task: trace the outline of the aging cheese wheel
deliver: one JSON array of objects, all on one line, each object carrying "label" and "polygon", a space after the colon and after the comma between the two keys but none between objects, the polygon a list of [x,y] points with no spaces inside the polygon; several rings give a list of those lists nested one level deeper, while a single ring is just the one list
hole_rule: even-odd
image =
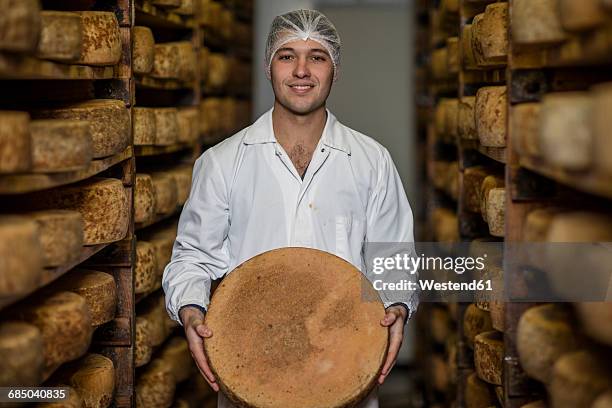
[{"label": "aging cheese wheel", "polygon": [[28,213],[27,216],[35,220],[39,227],[39,239],[42,246],[43,261],[45,267],[56,267],[76,260],[80,252],[84,239],[84,223],[82,215],[78,211],[64,210],[44,210],[35,212]]},{"label": "aging cheese wheel", "polygon": [[155,196],[155,211],[159,214],[168,214],[174,212],[178,204],[178,192],[176,180],[169,172],[156,172],[151,175],[153,183]]},{"label": "aging cheese wheel", "polygon": [[550,384],[548,388],[551,406],[559,408],[589,407],[602,392],[612,387],[612,374],[606,358],[585,350],[581,350],[565,354],[557,360],[554,366]]},{"label": "aging cheese wheel", "polygon": [[557,4],[558,0],[516,0],[513,4],[513,15],[511,21],[512,38],[515,44],[532,45],[541,45],[554,44],[562,42],[566,39],[566,35],[561,25],[559,10]]},{"label": "aging cheese wheel", "polygon": [[520,155],[539,157],[541,156],[541,150],[539,144],[539,131],[540,121],[539,123],[541,103],[526,103],[512,106],[511,109],[510,126],[512,130],[512,134],[516,137],[516,142],[514,145],[516,152]]},{"label": "aging cheese wheel", "polygon": [[458,99],[449,99],[447,107],[445,111],[446,118],[445,119],[445,133],[447,136],[449,141],[453,142],[457,136],[458,126],[458,111],[459,103]]},{"label": "aging cheese wheel", "polygon": [[152,177],[149,174],[137,173],[135,177],[134,204],[134,222],[139,223],[145,223],[152,220],[155,216],[156,212],[156,199],[155,190]]},{"label": "aging cheese wheel", "polygon": [[93,331],[89,309],[87,303],[83,297],[71,292],[62,291],[43,298],[31,304],[24,305],[16,310],[15,314],[20,320],[24,320],[38,327],[42,334],[43,343],[44,371],[45,378],[63,363],[73,360],[85,354],[90,344]]},{"label": "aging cheese wheel", "polygon": [[474,348],[474,340],[477,335],[483,332],[491,331],[493,329],[491,323],[491,318],[489,313],[478,308],[474,304],[470,304],[465,310],[463,320],[463,329],[466,342],[470,348]]},{"label": "aging cheese wheel", "polygon": [[484,408],[495,405],[496,398],[491,386],[479,379],[476,373],[471,373],[466,377],[465,392],[465,400],[466,408]]},{"label": "aging cheese wheel", "polygon": [[199,68],[199,72],[201,80],[203,81],[208,77],[209,61],[208,63],[210,53],[209,49],[205,47],[201,47],[198,56]]},{"label": "aging cheese wheel", "polygon": [[476,58],[474,54],[474,50],[472,46],[473,39],[472,38],[472,24],[464,24],[462,31],[461,39],[462,59],[462,66],[466,69],[476,69],[477,65]]},{"label": "aging cheese wheel", "polygon": [[435,240],[441,242],[455,242],[459,241],[459,226],[456,214],[451,210],[444,208],[437,208],[433,210],[432,217],[432,221]]},{"label": "aging cheese wheel", "polygon": [[153,347],[157,347],[163,343],[167,336],[166,325],[165,319],[167,315],[164,305],[163,296],[155,295],[146,298],[142,301],[142,305],[139,305],[139,311],[138,316],[148,321],[148,323],[150,342]]},{"label": "aging cheese wheel", "polygon": [[485,177],[481,185],[480,189],[481,201],[481,205],[480,209],[484,219],[487,220],[487,201],[489,192],[493,189],[496,188],[504,187],[505,183],[503,176],[493,174]]},{"label": "aging cheese wheel", "polygon": [[470,140],[474,140],[478,138],[476,127],[476,123],[474,114],[474,110],[477,97],[471,96],[461,98],[459,103],[458,120],[458,135],[463,139]]},{"label": "aging cheese wheel", "polygon": [[144,236],[145,240],[155,247],[155,254],[157,265],[157,274],[156,285],[161,283],[162,272],[171,259],[173,246],[176,236],[176,232],[168,229],[162,229]]},{"label": "aging cheese wheel", "polygon": [[464,201],[466,209],[472,212],[481,213],[481,187],[484,180],[490,173],[488,169],[482,166],[475,166],[464,169],[463,187]]},{"label": "aging cheese wheel", "polygon": [[497,331],[489,331],[478,334],[474,339],[474,352],[475,366],[478,377],[487,382],[493,384],[498,385],[502,385],[502,365],[504,353],[504,348],[503,337],[501,333]]},{"label": "aging cheese wheel", "polygon": [[489,191],[486,200],[486,220],[489,228],[489,232],[492,236],[499,237],[503,237],[505,234],[505,213],[506,193],[506,189],[502,187],[503,188],[494,188]]},{"label": "aging cheese wheel", "polygon": [[134,145],[151,145],[155,144],[156,130],[155,108],[137,107],[132,108],[133,132]]},{"label": "aging cheese wheel", "polygon": [[178,49],[178,73],[181,80],[187,81],[191,81],[195,78],[197,63],[197,56],[194,48],[192,43],[188,41],[183,41],[175,43]]},{"label": "aging cheese wheel", "polygon": [[591,123],[592,117],[593,101],[589,93],[577,92],[547,94],[543,97],[540,120],[539,144],[544,158],[550,164],[571,170],[583,170],[589,168],[592,163],[593,139]]},{"label": "aging cheese wheel", "polygon": [[507,94],[505,86],[493,86],[480,88],[477,92],[475,106],[474,110],[477,134],[481,145],[491,147],[505,147],[506,143],[506,120]]},{"label": "aging cheese wheel", "polygon": [[607,83],[593,88],[593,112],[594,128],[593,132],[594,142],[594,161],[597,169],[608,175],[612,175],[612,162],[609,157],[612,157],[612,130],[609,125],[609,114],[612,110],[612,83]]},{"label": "aging cheese wheel", "polygon": [[144,372],[139,376],[136,383],[135,398],[137,408],[165,408],[171,406],[174,396],[176,385],[176,381],[169,366],[159,359],[155,359],[146,367]]},{"label": "aging cheese wheel", "polygon": [[134,281],[134,292],[137,294],[142,294],[153,290],[155,286],[158,275],[158,267],[156,253],[156,249],[154,245],[148,242],[139,240],[136,244],[136,259],[134,272],[135,276]]},{"label": "aging cheese wheel", "polygon": [[606,214],[575,211],[577,212],[565,212],[554,216],[549,228],[546,240],[550,242],[608,242],[612,240],[612,217]]},{"label": "aging cheese wheel", "polygon": [[98,326],[112,320],[115,315],[117,304],[117,290],[115,280],[113,276],[107,273],[88,269],[76,268],[69,273],[63,276],[55,285],[59,288],[73,292],[78,294],[84,298],[88,306],[92,320],[92,326]]},{"label": "aging cheese wheel", "polygon": [[183,107],[178,110],[177,122],[178,124],[178,136],[177,138],[178,142],[191,144],[197,141],[199,137],[199,111],[197,107]]},{"label": "aging cheese wheel", "polygon": [[448,60],[448,51],[446,47],[436,49],[431,52],[431,71],[434,79],[445,79],[449,77],[449,72],[447,64]]},{"label": "aging cheese wheel", "polygon": [[178,42],[171,42],[155,44],[154,51],[154,59],[153,68],[150,74],[152,77],[166,79],[178,79],[188,81],[192,80],[195,74],[196,60],[196,55],[192,44],[187,41],[180,41]]},{"label": "aging cheese wheel", "polygon": [[207,75],[205,85],[206,87],[217,90],[221,89],[226,86],[228,81],[229,81],[230,67],[229,61],[227,56],[221,53],[210,52],[208,56],[208,64]]},{"label": "aging cheese wheel", "polygon": [[175,336],[166,343],[160,354],[160,359],[164,361],[170,367],[177,382],[181,382],[187,380],[191,375],[195,367],[193,359],[190,352],[187,340],[181,336]]},{"label": "aging cheese wheel", "polygon": [[155,42],[153,34],[150,28],[142,26],[135,26],[132,30],[132,42],[133,46],[132,53],[132,65],[134,73],[141,74],[149,74],[153,68],[154,58],[154,50]]},{"label": "aging cheese wheel", "polygon": [[521,317],[518,324],[516,341],[521,365],[528,375],[544,383],[549,382],[553,366],[559,357],[568,352],[573,351],[578,348],[579,344],[576,327],[573,323],[572,317],[567,308],[558,304],[549,304],[534,307],[526,311]]},{"label": "aging cheese wheel", "polygon": [[89,121],[67,120],[35,120],[30,122],[32,157],[32,171],[46,173],[73,171],[85,168],[90,164],[93,154],[92,138]]},{"label": "aging cheese wheel", "polygon": [[185,15],[193,15],[195,11],[196,5],[195,5],[197,0],[181,0],[181,3],[179,7],[174,10],[173,11],[178,14]]},{"label": "aging cheese wheel", "polygon": [[83,11],[79,13],[81,17],[83,28],[83,40],[80,57],[78,62],[87,65],[115,65],[121,60],[122,47],[121,34],[118,21],[114,12],[94,11]]},{"label": "aging cheese wheel", "polygon": [[91,245],[114,242],[124,238],[128,229],[130,209],[128,197],[121,181],[117,179],[105,178],[93,178],[84,182],[28,195],[28,201],[25,206],[36,210],[41,209],[58,208],[79,211],[84,221],[84,245]]},{"label": "aging cheese wheel", "polygon": [[38,0],[0,0],[0,7],[3,11],[0,15],[0,50],[22,52],[33,51],[36,47],[39,37],[41,20],[40,15],[40,5]]},{"label": "aging cheese wheel", "polygon": [[82,398],[84,408],[105,408],[110,406],[113,401],[116,380],[114,362],[101,354],[90,353],[80,359],[70,363],[62,367],[54,377],[54,381],[61,381],[70,384]]},{"label": "aging cheese wheel", "polygon": [[41,11],[41,30],[36,53],[39,58],[63,61],[75,61],[79,59],[83,43],[83,26],[80,15],[72,12],[52,11],[45,11]]},{"label": "aging cheese wheel", "polygon": [[607,15],[605,11],[601,0],[583,0],[579,2],[572,0],[558,0],[558,5],[560,12],[561,21],[563,28],[569,31],[580,31],[592,29],[604,23],[607,19]]},{"label": "aging cheese wheel", "polygon": [[497,300],[493,300],[489,302],[489,311],[491,319],[491,324],[494,329],[501,332],[505,332],[505,302]]},{"label": "aging cheese wheel", "polygon": [[581,323],[587,335],[601,343],[612,346],[612,323],[612,302],[590,302],[588,303],[577,303],[576,306]]},{"label": "aging cheese wheel", "polygon": [[135,335],[134,358],[134,363],[135,367],[140,367],[148,363],[151,358],[153,350],[151,341],[150,326],[149,320],[141,317],[136,317],[135,322]]},{"label": "aging cheese wheel", "polygon": [[29,124],[29,116],[27,112],[5,111],[0,111],[0,173],[12,173],[28,171],[31,167],[31,146]]},{"label": "aging cheese wheel", "polygon": [[533,210],[526,215],[525,226],[523,234],[523,240],[529,242],[542,242],[546,240],[550,226],[555,215],[561,211],[557,208],[548,207],[550,208],[541,208]]},{"label": "aging cheese wheel", "polygon": [[8,299],[29,293],[39,285],[42,274],[43,261],[42,248],[39,238],[39,227],[35,221],[24,217],[2,215],[0,219],[0,298]]},{"label": "aging cheese wheel", "polygon": [[384,309],[376,293],[362,274],[346,261],[325,252],[304,248],[282,248],[261,254],[240,265],[226,277],[213,294],[205,322],[215,335],[205,342],[205,351],[211,368],[224,393],[236,403],[257,407],[340,407],[360,401],[374,386],[385,358],[389,332],[379,324],[384,314]]},{"label": "aging cheese wheel", "polygon": [[608,408],[612,407],[612,390],[605,392],[598,397],[597,398],[593,403],[591,407],[592,408]]},{"label": "aging cheese wheel", "polygon": [[177,143],[179,136],[178,112],[176,108],[157,108],[153,110],[155,118],[155,145],[165,146],[166,145],[171,145]]},{"label": "aging cheese wheel", "polygon": [[[473,43],[476,47],[474,52],[478,65],[498,64],[503,65],[507,62],[508,46],[508,3],[495,3],[487,6],[482,18],[478,20],[475,17],[472,26]],[[478,61],[481,56],[482,60]]]},{"label": "aging cheese wheel", "polygon": [[67,105],[59,108],[38,110],[32,113],[34,117],[39,118],[72,119],[81,121],[85,120],[90,122],[90,128],[92,140],[93,152],[93,158],[99,158],[109,156],[121,152],[129,145],[130,137],[130,117],[129,112],[123,101],[110,99],[100,99]]},{"label": "aging cheese wheel", "polygon": [[447,64],[448,70],[450,74],[458,74],[460,65],[459,60],[459,41],[458,37],[452,37],[447,39],[446,43],[447,53]]},{"label": "aging cheese wheel", "polygon": [[3,357],[0,360],[0,386],[4,387],[15,386],[37,386],[43,381],[43,342],[41,332],[36,326],[23,322],[5,321],[0,324],[0,355]]},{"label": "aging cheese wheel", "polygon": [[192,166],[188,165],[183,165],[173,168],[167,172],[174,177],[177,187],[177,196],[179,205],[183,205],[186,201],[189,196],[190,191],[191,187],[192,175]]},{"label": "aging cheese wheel", "polygon": [[68,396],[67,399],[55,402],[47,403],[41,403],[34,406],[37,408],[83,408],[84,404],[83,400],[75,389],[64,384],[52,384],[55,386],[65,388],[67,389]]}]

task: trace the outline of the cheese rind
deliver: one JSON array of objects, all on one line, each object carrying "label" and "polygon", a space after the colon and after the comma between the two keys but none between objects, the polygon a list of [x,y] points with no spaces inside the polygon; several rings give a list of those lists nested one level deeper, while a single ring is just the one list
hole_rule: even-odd
[{"label": "cheese rind", "polygon": [[155,108],[153,112],[155,117],[155,145],[163,146],[172,145],[178,142],[179,134],[178,111],[176,108]]},{"label": "cheese rind", "polygon": [[134,290],[136,294],[146,293],[153,290],[155,286],[158,274],[158,266],[157,262],[156,249],[154,245],[148,242],[139,240],[136,244],[136,256],[134,286]]},{"label": "cheese rind", "polygon": [[41,12],[41,30],[36,53],[39,58],[63,61],[75,61],[79,59],[83,42],[83,25],[80,17],[77,13],[58,11],[48,11],[46,10]]},{"label": "cheese rind", "polygon": [[487,6],[485,12],[474,17],[471,29],[473,54],[477,65],[483,67],[505,65],[507,60],[508,46],[508,3],[495,3]]},{"label": "cheese rind", "polygon": [[194,366],[187,340],[183,337],[176,336],[170,339],[165,345],[160,354],[160,359],[164,361],[166,365],[170,366],[172,372],[176,381],[181,382],[187,380],[193,372]]},{"label": "cheese rind", "polygon": [[489,147],[506,147],[506,124],[507,94],[505,86],[491,86],[480,88],[477,92],[474,110],[477,134],[481,145]]},{"label": "cheese rind", "polygon": [[489,228],[489,232],[492,236],[499,237],[504,237],[505,233],[505,214],[506,192],[506,188],[493,188],[488,193],[486,201],[486,220]]},{"label": "cheese rind", "polygon": [[178,114],[177,118],[178,122],[178,136],[177,138],[178,142],[190,144],[195,143],[199,137],[199,111],[197,107],[184,107],[178,109]]},{"label": "cheese rind", "polygon": [[154,58],[155,42],[153,34],[149,27],[139,26],[135,26],[132,30],[132,42],[133,46],[132,53],[132,62],[133,72],[139,74],[147,74],[151,72],[153,68]]},{"label": "cheese rind", "polygon": [[133,134],[134,145],[155,145],[156,129],[155,108],[137,107],[132,108]]},{"label": "cheese rind", "polygon": [[140,317],[136,317],[135,322],[135,336],[134,359],[134,363],[135,367],[140,367],[148,363],[151,358],[153,350],[151,342],[149,321],[147,319]]},{"label": "cheese rind", "polygon": [[0,111],[0,174],[5,173],[11,173],[24,172],[30,170],[31,166],[31,144],[29,124],[30,119],[29,114],[25,112],[7,111]]},{"label": "cheese rind", "polygon": [[592,406],[590,407],[593,408],[608,408],[612,407],[612,391],[607,391],[602,394],[594,401]]},{"label": "cheese rind", "polygon": [[516,139],[514,146],[515,150],[519,155],[523,155],[537,157],[541,157],[541,149],[539,145],[539,123],[541,103],[526,103],[512,106],[511,109],[510,126],[513,134]]},{"label": "cheese rind", "polygon": [[463,324],[463,330],[467,345],[471,348],[474,348],[474,341],[476,336],[481,333],[491,331],[492,329],[491,318],[489,313],[479,309],[473,304],[469,304],[464,313]]},{"label": "cheese rind", "polygon": [[465,391],[465,400],[466,408],[481,408],[495,405],[495,397],[494,393],[489,385],[478,378],[477,373],[472,373],[466,378]]},{"label": "cheese rind", "polygon": [[139,223],[145,223],[151,221],[155,217],[156,211],[156,200],[155,189],[151,175],[141,173],[137,173],[135,178],[134,201],[134,222]]},{"label": "cheese rind", "polygon": [[89,121],[65,120],[55,120],[35,120],[30,122],[32,157],[32,171],[46,173],[73,171],[85,168],[89,165],[93,157],[93,147]]},{"label": "cheese rind", "polygon": [[192,166],[188,165],[182,165],[171,169],[168,172],[174,177],[177,187],[177,199],[179,205],[183,205],[186,201],[188,199],[191,187],[192,175]]},{"label": "cheese rind", "polygon": [[178,204],[178,190],[176,180],[169,172],[156,172],[151,175],[153,183],[155,196],[155,212],[158,214],[168,214],[174,212]]},{"label": "cheese rind", "polygon": [[612,325],[608,323],[612,321],[612,303],[608,302],[590,302],[588,303],[579,303],[575,304],[582,325],[587,335],[599,342],[612,347]]},{"label": "cheese rind", "polygon": [[39,118],[85,120],[90,122],[90,128],[94,158],[99,158],[113,155],[123,151],[128,147],[130,140],[130,117],[129,112],[123,101],[110,99],[96,99],[64,106],[57,108],[36,110],[32,112],[32,117]]},{"label": "cheese rind", "polygon": [[43,261],[45,267],[55,267],[75,261],[79,256],[84,239],[84,223],[82,215],[78,211],[64,210],[44,210],[25,214],[37,222],[39,229],[39,237],[43,252]]},{"label": "cheese rind", "polygon": [[15,52],[26,52],[35,50],[39,37],[41,21],[40,12],[40,5],[38,0],[0,0],[0,7],[3,11],[0,15],[0,50]]},{"label": "cheese rind", "polygon": [[500,332],[494,331],[489,331],[478,334],[474,339],[474,350],[475,366],[478,377],[487,382],[496,385],[502,385],[502,365],[504,354],[504,347],[503,338]]},{"label": "cheese rind", "polygon": [[607,18],[607,14],[605,11],[601,0],[583,0],[579,2],[572,0],[558,0],[558,5],[560,12],[561,23],[564,29],[568,31],[585,31],[596,27],[606,22]]},{"label": "cheese rind", "polygon": [[516,0],[513,4],[513,15],[511,21],[512,38],[514,43],[525,45],[539,45],[556,44],[564,41],[567,36],[561,25],[559,10],[557,4],[558,0]]},{"label": "cheese rind", "polygon": [[135,399],[137,408],[159,408],[171,406],[174,395],[176,386],[176,381],[173,375],[170,367],[161,360],[155,359],[148,365],[143,373],[139,377],[136,384]]},{"label": "cheese rind", "polygon": [[476,98],[475,96],[462,97],[459,103],[458,122],[458,135],[463,139],[470,140],[474,140],[478,139],[478,134],[476,128],[476,123],[474,113]]},{"label": "cheese rind", "polygon": [[594,160],[596,168],[607,175],[612,176],[612,160],[609,159],[612,157],[612,130],[609,124],[609,115],[612,110],[612,83],[607,83],[593,88],[593,116],[594,124],[593,128],[594,146]]},{"label": "cheese rind", "polygon": [[83,39],[80,57],[77,62],[86,65],[98,65],[102,66],[111,65],[115,65],[121,60],[122,46],[121,34],[117,18],[113,12],[95,11],[81,11],[77,13],[81,16],[83,31],[82,35]]},{"label": "cheese rind", "polygon": [[0,355],[3,357],[0,360],[0,386],[4,387],[15,386],[37,386],[43,381],[43,342],[40,330],[36,326],[23,322],[5,321],[0,324]]},{"label": "cheese rind", "polygon": [[154,48],[154,57],[153,68],[150,74],[153,78],[170,79],[177,79],[187,81],[192,81],[195,75],[196,55],[193,46],[190,42],[186,41],[157,43]]}]

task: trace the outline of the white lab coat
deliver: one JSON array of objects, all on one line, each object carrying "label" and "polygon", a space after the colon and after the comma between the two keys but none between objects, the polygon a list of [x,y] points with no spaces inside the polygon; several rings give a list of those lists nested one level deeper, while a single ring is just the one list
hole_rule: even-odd
[{"label": "white lab coat", "polygon": [[[302,180],[282,146],[276,141],[272,124],[272,108],[251,125],[206,151],[195,161],[191,192],[181,214],[171,261],[164,269],[163,280],[167,310],[171,318],[179,322],[178,310],[186,304],[208,305],[211,281],[222,277],[243,262],[262,252],[288,246],[310,247],[336,254],[353,264],[372,279],[366,268],[362,252],[364,242],[413,242],[413,216],[399,176],[387,149],[372,139],[343,125],[328,111],[324,131]],[[379,405],[374,391],[362,407],[374,408]],[[417,308],[417,295],[405,300],[412,313]],[[219,408],[232,407],[224,397],[219,396]],[[394,303],[381,294],[385,306]]]}]

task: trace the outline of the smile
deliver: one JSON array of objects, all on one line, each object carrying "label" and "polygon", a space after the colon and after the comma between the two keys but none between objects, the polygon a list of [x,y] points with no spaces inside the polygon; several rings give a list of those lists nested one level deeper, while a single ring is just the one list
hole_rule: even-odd
[{"label": "smile", "polygon": [[314,88],[314,85],[290,85],[290,87],[294,92],[299,93],[305,93]]}]

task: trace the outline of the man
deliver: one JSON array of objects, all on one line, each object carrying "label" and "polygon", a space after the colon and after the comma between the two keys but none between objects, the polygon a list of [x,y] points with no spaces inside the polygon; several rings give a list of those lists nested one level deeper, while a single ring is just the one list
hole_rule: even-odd
[{"label": "man", "polygon": [[[367,273],[362,251],[366,242],[413,242],[413,222],[412,213],[396,169],[387,150],[374,140],[339,123],[325,106],[333,81],[337,80],[340,55],[340,39],[333,24],[321,13],[310,10],[299,10],[277,17],[272,24],[266,51],[267,75],[271,81],[275,97],[274,107],[250,126],[206,151],[195,163],[191,193],[181,215],[171,262],[165,268],[163,279],[167,310],[172,317],[184,326],[191,352],[202,374],[216,392],[219,388],[203,354],[203,341],[215,334],[203,324],[204,312],[209,302],[211,280],[220,278],[246,260],[268,250],[290,246],[312,247],[336,254]],[[381,385],[395,362],[402,341],[404,324],[416,307],[416,297],[400,304],[385,300],[386,314],[380,324],[390,328],[390,347],[379,381]],[[361,405],[368,408],[378,407],[376,389]],[[219,407],[232,407],[231,402],[220,392]]]}]

